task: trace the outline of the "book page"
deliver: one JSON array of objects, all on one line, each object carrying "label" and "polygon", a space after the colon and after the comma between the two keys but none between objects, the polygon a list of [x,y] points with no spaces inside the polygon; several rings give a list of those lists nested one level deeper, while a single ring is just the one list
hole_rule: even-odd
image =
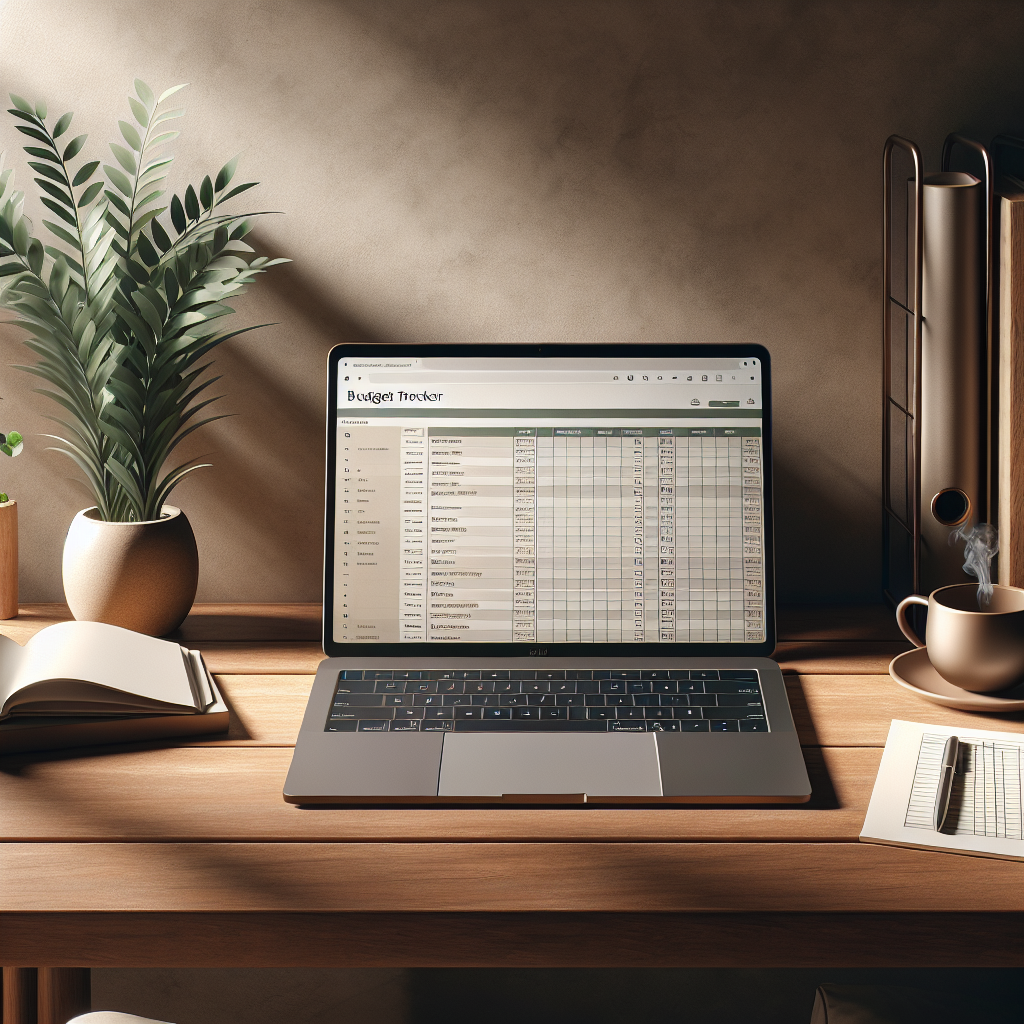
[{"label": "book page", "polygon": [[[5,686],[5,711],[17,702],[16,691],[49,680],[81,681],[133,695],[132,706],[161,708],[170,705],[194,712],[197,706],[180,646],[176,643],[147,636],[104,623],[86,622],[65,622],[48,627],[29,640],[24,647]],[[58,701],[64,696],[59,685],[50,687],[32,686],[31,701],[36,702],[51,694]],[[82,689],[76,686],[65,695],[72,699],[81,699]],[[100,701],[109,700],[113,695],[99,692],[94,695]],[[4,667],[0,652],[0,671]]]},{"label": "book page", "polygon": [[[893,720],[861,835],[861,840],[1024,860],[1024,821],[1021,798],[1024,764],[1024,735],[927,725]],[[957,735],[964,754],[953,783],[946,823],[942,832],[934,831],[932,818],[945,743],[950,735]]]}]

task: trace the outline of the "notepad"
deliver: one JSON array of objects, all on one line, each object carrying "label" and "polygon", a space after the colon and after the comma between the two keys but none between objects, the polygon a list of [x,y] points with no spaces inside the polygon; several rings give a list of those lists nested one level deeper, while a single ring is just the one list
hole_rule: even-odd
[{"label": "notepad", "polygon": [[[1024,810],[1021,798],[1024,763],[1024,735],[944,727],[893,720],[860,837],[862,841],[954,851],[973,855],[1024,860]],[[945,825],[940,833],[933,828],[933,814],[946,739],[953,734],[959,738],[962,753],[954,779]]]}]

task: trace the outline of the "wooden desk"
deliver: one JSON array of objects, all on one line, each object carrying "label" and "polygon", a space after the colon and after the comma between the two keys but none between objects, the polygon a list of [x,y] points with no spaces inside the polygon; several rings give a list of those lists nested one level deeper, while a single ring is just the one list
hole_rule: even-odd
[{"label": "wooden desk", "polygon": [[[10,967],[169,966],[1018,966],[1024,959],[1024,864],[860,844],[857,840],[891,718],[1024,732],[1024,715],[984,719],[926,704],[890,682],[887,661],[905,647],[882,608],[792,611],[781,616],[779,651],[814,788],[811,805],[795,808],[301,810],[282,802],[281,790],[320,650],[318,605],[197,606],[181,637],[201,649],[234,710],[227,738],[0,758],[0,960]],[[36,630],[67,615],[61,606],[30,606],[0,629],[22,643]]]}]

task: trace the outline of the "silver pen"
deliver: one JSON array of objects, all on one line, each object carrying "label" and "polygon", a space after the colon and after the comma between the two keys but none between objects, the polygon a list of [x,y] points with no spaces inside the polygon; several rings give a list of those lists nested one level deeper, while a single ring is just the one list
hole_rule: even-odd
[{"label": "silver pen", "polygon": [[938,788],[936,794],[933,816],[933,828],[937,831],[941,831],[946,819],[949,804],[959,751],[959,741],[957,736],[950,736],[947,740],[943,751]]}]

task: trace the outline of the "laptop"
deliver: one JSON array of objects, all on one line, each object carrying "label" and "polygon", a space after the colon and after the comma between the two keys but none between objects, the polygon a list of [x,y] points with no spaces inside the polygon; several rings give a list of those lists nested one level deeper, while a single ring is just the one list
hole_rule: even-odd
[{"label": "laptop", "polygon": [[339,345],[329,355],[323,651],[284,789],[284,800],[301,805],[398,804],[531,804],[800,803],[809,799],[810,787],[779,667],[768,658],[775,646],[772,540],[770,360],[759,345]]}]

